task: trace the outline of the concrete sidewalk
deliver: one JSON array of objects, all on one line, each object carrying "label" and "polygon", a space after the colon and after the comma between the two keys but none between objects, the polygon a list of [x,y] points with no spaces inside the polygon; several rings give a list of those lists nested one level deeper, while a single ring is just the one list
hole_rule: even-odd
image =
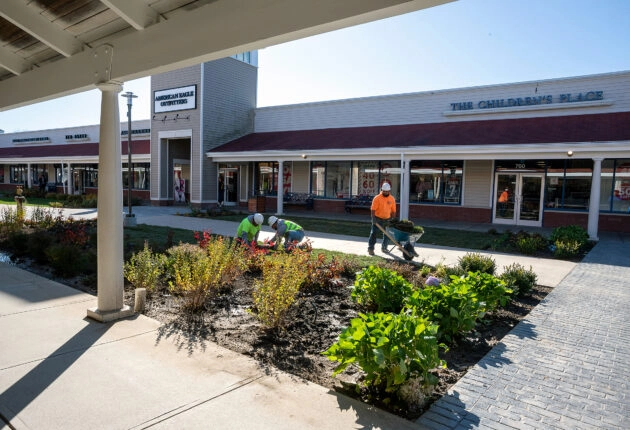
[{"label": "concrete sidewalk", "polygon": [[[255,361],[200,339],[184,339],[164,329],[158,322],[140,315],[128,319],[104,324],[85,318],[87,308],[95,306],[97,298],[0,262],[0,415],[9,421],[1,429],[140,429],[144,428],[225,429],[324,429],[517,428],[629,428],[627,375],[629,335],[627,311],[630,301],[627,284],[630,253],[627,237],[604,237],[583,263],[577,264],[558,261],[492,254],[499,269],[516,261],[535,270],[542,284],[557,287],[526,321],[522,323],[443,398],[415,424],[276,370],[262,367]],[[139,222],[233,235],[237,223],[174,215],[176,208],[140,208],[135,212]],[[366,239],[312,233],[313,247],[366,254]],[[419,262],[451,264],[468,251],[421,245],[417,247]],[[556,381],[553,396],[542,397],[551,387],[550,381]],[[604,265],[614,254],[616,266]],[[89,210],[74,217],[92,216]],[[271,229],[265,227],[264,235],[272,235]],[[579,406],[587,412],[575,412]],[[589,416],[599,413],[591,422]]]}]

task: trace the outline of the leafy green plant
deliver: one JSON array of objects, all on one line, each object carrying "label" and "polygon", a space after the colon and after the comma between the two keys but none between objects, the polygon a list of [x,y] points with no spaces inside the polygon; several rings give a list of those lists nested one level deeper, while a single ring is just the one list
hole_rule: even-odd
[{"label": "leafy green plant", "polygon": [[154,290],[163,272],[166,256],[162,254],[153,253],[147,241],[145,241],[143,250],[133,254],[129,260],[124,265],[124,274],[127,280],[137,288],[145,288],[150,294]]},{"label": "leafy green plant", "polygon": [[449,284],[428,285],[422,290],[414,292],[407,300],[407,308],[416,310],[418,314],[439,325],[438,338],[450,341],[456,337],[473,329],[477,321],[485,315],[485,308],[477,296],[477,292],[473,289],[471,284],[462,277],[452,276]]},{"label": "leafy green plant", "polygon": [[399,312],[403,307],[405,298],[413,293],[413,286],[401,276],[394,271],[372,265],[358,273],[352,289],[351,296],[357,303],[369,309],[373,309],[379,312]]},{"label": "leafy green plant", "polygon": [[359,313],[359,317],[351,320],[350,325],[340,335],[338,341],[322,353],[329,359],[340,363],[334,370],[333,376],[343,371],[351,364],[357,364],[365,373],[364,385],[381,388],[390,393],[398,391],[405,383],[412,379],[419,381],[421,389],[428,395],[437,383],[437,377],[429,372],[434,368],[447,366],[438,356],[440,346],[437,339],[438,326],[427,319],[412,312],[401,312],[400,314],[384,313],[369,314]]},{"label": "leafy green plant", "polygon": [[512,290],[508,288],[503,280],[487,273],[475,272],[469,272],[467,276],[459,278],[456,282],[466,283],[470,285],[473,291],[475,291],[478,299],[484,306],[486,311],[491,311],[500,306],[505,306],[509,301]]},{"label": "leafy green plant", "polygon": [[284,322],[286,314],[291,306],[295,301],[299,290],[306,280],[308,272],[303,270],[308,258],[308,254],[299,252],[291,253],[276,253],[269,256],[265,259],[262,269],[262,279],[255,281],[255,287],[253,297],[257,316],[264,325],[270,328],[279,328]]},{"label": "leafy green plant", "polygon": [[525,267],[518,263],[514,263],[511,265],[504,267],[504,271],[499,277],[506,283],[507,287],[512,289],[516,295],[522,296],[528,294],[536,284],[537,280],[537,276],[533,271],[531,265],[528,271]]},{"label": "leafy green plant", "polygon": [[491,275],[495,275],[496,265],[495,261],[491,257],[487,256],[477,253],[467,253],[463,256],[458,258],[458,262],[459,266],[465,273],[470,272],[478,272],[487,273]]}]

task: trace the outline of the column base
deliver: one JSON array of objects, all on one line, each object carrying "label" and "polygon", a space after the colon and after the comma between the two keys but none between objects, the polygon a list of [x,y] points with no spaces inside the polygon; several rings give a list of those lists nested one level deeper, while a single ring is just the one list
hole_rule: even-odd
[{"label": "column base", "polygon": [[130,215],[125,213],[123,217],[123,226],[126,227],[133,227],[137,226],[137,221],[134,213]]},{"label": "column base", "polygon": [[112,321],[128,317],[134,315],[134,311],[130,306],[124,305],[121,309],[110,311],[101,311],[96,307],[92,308],[88,308],[87,312],[87,316],[95,320],[103,323]]}]

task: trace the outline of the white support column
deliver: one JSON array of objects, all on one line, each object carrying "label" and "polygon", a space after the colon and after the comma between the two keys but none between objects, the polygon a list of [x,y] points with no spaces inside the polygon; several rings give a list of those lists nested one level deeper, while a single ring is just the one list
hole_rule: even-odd
[{"label": "white support column", "polygon": [[32,186],[32,176],[31,165],[29,162],[27,165],[27,189],[30,189]]},{"label": "white support column", "polygon": [[97,273],[97,308],[88,309],[88,316],[102,322],[106,322],[126,317],[133,314],[133,309],[123,304],[123,288],[124,284],[123,271],[123,208],[121,146],[118,94],[122,89],[122,85],[114,82],[107,82],[96,85],[102,91],[100,126],[99,159],[99,188],[98,192],[97,251],[98,264]]},{"label": "white support column", "polygon": [[601,178],[601,165],[604,158],[593,158],[593,165],[592,180],[590,196],[588,219],[588,225],[587,230],[589,235],[589,239],[596,241],[598,240],[598,226],[600,202]]},{"label": "white support column", "polygon": [[281,159],[278,163],[278,173],[277,196],[277,211],[276,215],[283,215],[283,195],[284,183],[283,166],[283,162]]}]

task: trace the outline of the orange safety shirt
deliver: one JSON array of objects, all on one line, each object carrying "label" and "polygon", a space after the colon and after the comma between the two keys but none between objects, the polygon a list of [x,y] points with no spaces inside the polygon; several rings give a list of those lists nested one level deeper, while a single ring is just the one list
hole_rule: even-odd
[{"label": "orange safety shirt", "polygon": [[374,197],[371,207],[371,209],[376,217],[383,219],[388,219],[392,217],[396,214],[396,204],[395,200],[391,195],[391,194],[386,197],[380,192],[378,195]]}]

